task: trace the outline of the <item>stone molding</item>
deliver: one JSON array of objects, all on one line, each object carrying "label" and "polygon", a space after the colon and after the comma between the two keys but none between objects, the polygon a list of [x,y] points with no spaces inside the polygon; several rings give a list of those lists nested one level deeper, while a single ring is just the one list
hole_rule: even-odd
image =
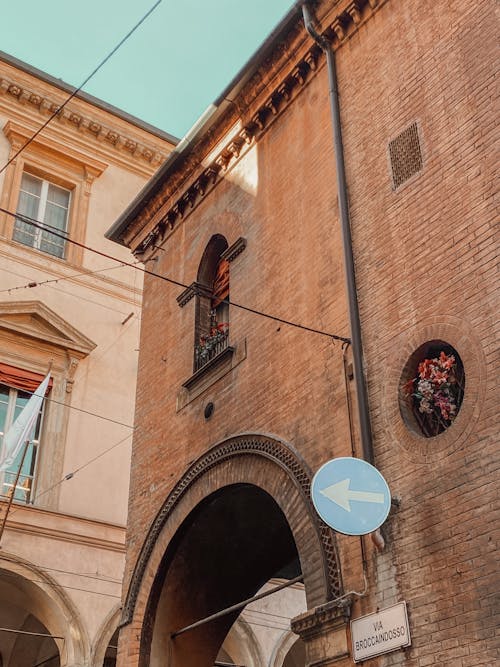
[{"label": "stone molding", "polygon": [[[46,137],[41,132],[30,145],[31,149],[30,154],[33,150],[33,147],[40,147],[55,154],[58,161],[75,163],[74,170],[78,164],[83,170],[83,178],[87,185],[86,193],[90,195],[90,187],[95,179],[101,176],[109,164],[97,159],[78,150],[77,148],[63,144]],[[2,130],[4,134],[10,143],[13,151],[18,151],[32,137],[32,131],[26,124],[8,120]]]},{"label": "stone molding", "polygon": [[[77,364],[79,359],[83,358],[96,348],[96,344],[40,301],[17,301],[0,303],[0,329],[4,329],[35,340],[40,344],[49,344],[67,350]],[[26,323],[26,317],[30,317],[30,322]]]},{"label": "stone molding", "polygon": [[334,664],[345,660],[349,655],[349,650],[347,638],[347,630],[350,617],[352,600],[350,596],[345,596],[314,608],[292,619],[291,624],[292,631],[300,636],[305,644],[308,667],[330,667]]},{"label": "stone molding", "polygon": [[185,289],[176,299],[180,307],[184,307],[194,296],[202,296],[211,297],[212,293],[210,289],[200,283],[195,281]]},{"label": "stone molding", "polygon": [[[87,144],[97,143],[112,153],[120,157],[120,160],[132,161],[139,165],[148,166],[148,173],[152,173],[168,156],[168,152],[161,149],[156,145],[143,142],[133,135],[125,133],[116,127],[102,122],[98,117],[85,113],[78,109],[76,105],[69,104],[59,112],[53,122],[82,134]],[[0,106],[4,107],[7,114],[12,103],[20,107],[20,111],[29,110],[45,118],[56,112],[63,101],[58,96],[39,92],[33,87],[26,85],[24,81],[1,75],[0,80]]]},{"label": "stone molding", "polygon": [[351,606],[352,602],[350,596],[338,600],[334,600],[323,605],[303,613],[292,619],[291,624],[292,631],[303,639],[306,639],[318,633],[323,633],[325,629],[338,627],[344,625],[350,617]]},{"label": "stone molding", "polygon": [[[137,257],[141,258],[156,244],[165,241],[176,224],[182,221],[248,151],[259,138],[284,111],[316,71],[324,55],[318,46],[308,38],[298,46],[294,44],[304,27],[296,25],[284,41],[277,45],[273,57],[261,65],[235,101],[235,107],[241,116],[241,127],[225,138],[216,156],[200,170],[200,163],[190,156],[181,168],[183,175],[181,180],[177,175],[172,178],[170,186],[166,186],[151,199],[133,222],[136,233],[125,234],[125,243],[130,246]],[[322,34],[335,51],[356,33],[387,0],[355,0],[350,2],[338,3],[329,16],[319,17],[324,25]],[[265,83],[269,78],[269,70],[282,70],[270,93],[263,96],[268,87]],[[308,47],[294,64],[288,64],[307,43]],[[203,151],[206,155],[210,150],[204,147]],[[212,142],[217,145],[217,137]],[[197,146],[192,153],[197,154]]]},{"label": "stone molding", "polygon": [[128,625],[132,620],[141,585],[152,553],[162,531],[177,505],[196,481],[222,462],[241,456],[255,456],[267,458],[284,470],[300,491],[304,505],[311,508],[310,516],[319,542],[322,546],[322,558],[327,578],[326,584],[328,597],[341,595],[342,587],[337,552],[333,531],[320,520],[312,507],[310,496],[311,475],[302,459],[288,446],[283,442],[274,438],[256,434],[245,434],[236,436],[214,446],[193,463],[171,491],[151,525],[135,565],[125,600],[120,627]]},{"label": "stone molding", "polygon": [[221,254],[221,259],[228,260],[226,261],[231,262],[245,250],[247,243],[246,239],[243,237],[239,237],[236,241]]}]

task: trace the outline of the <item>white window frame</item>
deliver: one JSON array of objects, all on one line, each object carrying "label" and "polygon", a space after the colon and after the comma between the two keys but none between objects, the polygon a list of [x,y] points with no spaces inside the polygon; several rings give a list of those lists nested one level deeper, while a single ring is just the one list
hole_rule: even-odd
[{"label": "white window frame", "polygon": [[[35,486],[39,457],[39,449],[43,423],[45,400],[44,398],[41,408],[41,419],[37,418],[38,428],[34,435],[36,436],[30,441],[29,447],[33,448],[34,465],[31,474],[26,474],[21,472],[14,494],[14,502],[25,504],[32,502],[34,496]],[[14,420],[15,409],[19,391],[24,391],[1,383],[0,386],[9,390],[5,422],[3,426],[4,431],[0,431],[0,451],[3,446],[3,441],[4,437]],[[4,471],[0,471],[0,498],[5,500],[9,497],[8,493],[12,490],[17,472],[17,468]],[[30,480],[28,488],[22,485],[26,480]]]},{"label": "white window frame", "polygon": [[[13,240],[24,245],[35,249],[48,255],[61,259],[65,259],[67,242],[63,240],[62,251],[62,255],[60,256],[43,249],[41,246],[44,232],[51,233],[53,229],[58,234],[63,234],[68,236],[68,231],[70,219],[70,213],[72,201],[72,194],[71,190],[54,182],[31,173],[27,170],[23,170],[22,177],[26,175],[41,182],[41,189],[37,212],[35,216],[36,220],[44,226],[44,228],[33,227],[33,244],[25,243],[15,238],[16,231],[17,217],[15,220],[13,232]],[[50,184],[68,193],[68,204],[66,208],[65,225],[63,230],[58,230],[53,228],[44,221],[48,198],[48,192]],[[33,193],[28,192],[22,188],[22,178],[21,180],[18,202],[16,211],[19,215],[19,221],[24,222],[22,216],[26,214],[19,211],[19,204],[21,193],[33,196]]]}]

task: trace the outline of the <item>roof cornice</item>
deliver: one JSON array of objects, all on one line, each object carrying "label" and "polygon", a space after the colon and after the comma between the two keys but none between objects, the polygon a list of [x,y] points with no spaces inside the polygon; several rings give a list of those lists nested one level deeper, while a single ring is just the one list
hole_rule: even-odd
[{"label": "roof cornice", "polygon": [[[105,157],[109,161],[149,177],[166,159],[175,144],[150,133],[148,129],[142,128],[126,119],[100,107],[95,107],[92,102],[75,97],[69,104],[62,109],[47,128],[47,132],[53,135],[69,133],[80,142],[85,149]],[[30,124],[35,131],[52,114],[62,105],[66,98],[44,80],[36,80],[31,72],[29,77],[22,71],[16,71],[13,65],[5,66],[0,58],[0,112],[9,118],[14,117],[25,124]]]},{"label": "roof cornice", "polygon": [[[75,97],[84,101],[93,106],[103,110],[163,140],[175,145],[179,142],[178,138],[146,122],[141,119],[118,108],[98,98],[83,91],[79,91]],[[9,65],[39,80],[47,83],[51,86],[72,95],[76,88],[60,79],[58,79],[43,71],[15,57],[0,50],[0,60]]]},{"label": "roof cornice", "polygon": [[[175,226],[188,215],[238,161],[281,114],[315,72],[324,56],[306,33],[299,11],[302,3],[297,3],[253,57],[215,102],[207,119],[202,120],[171,154],[165,163],[106,234],[111,239],[130,247],[138,257],[145,258],[148,249],[165,240],[172,232]],[[336,50],[352,37],[387,0],[336,0],[332,2],[320,2],[317,11],[324,36]],[[212,157],[215,145],[218,151]]]}]

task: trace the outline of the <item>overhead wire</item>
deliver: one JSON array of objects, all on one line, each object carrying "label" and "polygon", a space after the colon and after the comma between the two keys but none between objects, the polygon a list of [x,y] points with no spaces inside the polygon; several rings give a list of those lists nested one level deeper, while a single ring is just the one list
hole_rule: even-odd
[{"label": "overhead wire", "polygon": [[[129,424],[127,424],[118,420],[96,413],[92,411],[77,407],[50,397],[51,396],[46,396],[44,400],[50,403],[54,403],[75,411],[107,421],[114,424],[128,428],[133,430],[136,426]],[[31,395],[35,394],[35,392],[25,390],[21,390],[26,394]]]},{"label": "overhead wire", "polygon": [[23,575],[18,575],[12,572],[4,570],[2,573],[2,576],[9,576],[15,578],[22,576],[23,580],[28,581],[35,583],[47,585],[51,586],[56,589],[59,588],[70,590],[80,591],[86,593],[110,597],[117,599],[121,599],[121,596],[108,593],[101,591],[90,590],[82,588],[71,586],[59,584],[58,582],[51,582],[46,580],[36,579],[30,578]]},{"label": "overhead wire", "polygon": [[[24,214],[14,213],[0,206],[0,211],[12,217],[17,218],[30,225],[38,229],[48,231],[55,236],[84,249],[106,258],[120,263],[144,274],[164,281],[180,288],[187,289],[189,286],[179,281],[169,277],[158,274],[144,267],[140,267],[134,263],[121,260],[109,254],[70,238],[63,234],[57,231],[52,227]],[[225,298],[222,302],[237,308],[267,319],[299,329],[345,343],[350,342],[349,338],[317,329],[273,315]]]},{"label": "overhead wire", "polygon": [[[66,281],[81,277],[89,277],[106,272],[116,270],[125,266],[122,262],[121,264],[90,271],[84,272],[43,280],[29,280],[28,277],[10,270],[2,267],[2,271],[24,278],[29,281],[22,285],[18,285],[0,290],[0,294],[13,292],[26,289],[32,289],[36,287],[47,286],[69,296],[88,302],[115,312],[121,315],[127,315],[124,311],[113,308],[106,304],[73,292],[62,290],[58,290],[52,283],[56,284],[63,281]],[[133,300],[135,308],[137,306],[136,301],[136,289],[134,285],[134,296]],[[139,260],[136,260],[135,264],[143,263]]]},{"label": "overhead wire", "polygon": [[75,469],[65,474],[61,479],[45,489],[44,490],[34,494],[32,498],[27,505],[22,505],[16,506],[16,508],[10,511],[9,516],[10,517],[23,509],[27,506],[31,506],[43,496],[52,491],[66,481],[70,480],[79,472],[93,463],[112,450],[124,443],[133,435],[130,432],[129,434],[108,448]]},{"label": "overhead wire", "polygon": [[[114,308],[106,304],[68,290],[62,289],[50,283],[53,282],[57,283],[62,281],[71,279],[71,277],[61,277],[57,279],[45,281],[37,281],[29,280],[28,276],[15,272],[4,267],[2,267],[1,271],[28,280],[28,282],[24,284],[0,290],[0,294],[7,293],[39,287],[46,287],[66,296],[77,299],[84,302],[92,304],[111,312],[115,312],[121,316],[127,315],[125,311]],[[121,268],[120,266],[112,267],[113,268]],[[88,285],[84,288],[89,289]]]},{"label": "overhead wire", "polygon": [[[94,457],[78,467],[74,470],[67,473],[60,480],[44,490],[34,494],[33,498],[30,502],[31,506],[44,495],[45,495],[56,488],[64,482],[73,478],[76,474],[96,461],[106,454],[125,442],[133,435],[129,433],[129,434],[108,448],[104,450]],[[15,512],[12,510],[11,515]]]},{"label": "overhead wire", "polygon": [[[46,571],[53,571],[59,573],[78,577],[87,578],[94,580],[101,581],[108,583],[122,585],[122,579],[115,579],[88,574],[69,571],[38,564],[30,560],[30,565],[36,566],[38,569]],[[0,554],[0,563],[3,557]]]},{"label": "overhead wire", "polygon": [[84,80],[67,98],[61,105],[59,105],[49,117],[27,140],[10,158],[0,169],[0,174],[4,172],[7,167],[20,155],[50,123],[82,89],[133,34],[144,22],[161,3],[164,0],[157,0],[150,8],[109,53],[105,56],[88,76]]}]

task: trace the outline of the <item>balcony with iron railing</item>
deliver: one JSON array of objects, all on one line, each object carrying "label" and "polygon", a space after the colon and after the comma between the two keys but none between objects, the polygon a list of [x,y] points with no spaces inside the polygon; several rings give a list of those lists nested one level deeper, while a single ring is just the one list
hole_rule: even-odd
[{"label": "balcony with iron railing", "polygon": [[210,334],[200,337],[200,343],[195,346],[195,354],[194,371],[196,372],[200,370],[225,350],[228,348],[229,334],[229,323],[220,323],[210,327]]}]

